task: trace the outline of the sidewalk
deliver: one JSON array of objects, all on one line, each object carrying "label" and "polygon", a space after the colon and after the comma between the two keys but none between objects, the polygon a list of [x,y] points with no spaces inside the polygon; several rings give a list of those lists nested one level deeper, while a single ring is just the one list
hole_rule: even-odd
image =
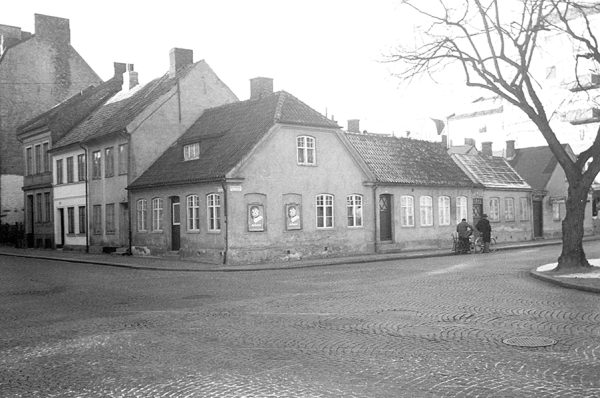
[{"label": "sidewalk", "polygon": [[[373,262],[449,256],[454,254],[448,249],[440,249],[380,254],[373,254],[343,257],[334,257],[306,260],[300,260],[285,262],[241,265],[232,266],[219,264],[202,263],[191,260],[184,260],[177,258],[149,256],[123,256],[111,254],[89,254],[81,252],[44,249],[18,249],[11,247],[0,247],[0,256],[10,256],[72,262],[144,270],[163,271],[198,272],[228,272],[278,270],[313,267],[341,264],[355,264]],[[561,276],[548,272],[531,270],[532,276],[550,282],[558,284],[562,286],[600,293],[600,277],[588,278]],[[530,247],[537,247],[562,244],[560,239],[549,239],[524,242],[513,242],[496,245],[498,251],[519,249]],[[600,241],[600,236],[584,237],[584,241]]]}]

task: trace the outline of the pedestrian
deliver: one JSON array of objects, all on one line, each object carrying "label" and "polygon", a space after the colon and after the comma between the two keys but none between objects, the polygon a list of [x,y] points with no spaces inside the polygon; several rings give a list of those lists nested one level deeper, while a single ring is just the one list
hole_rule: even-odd
[{"label": "pedestrian", "polygon": [[475,228],[480,232],[482,240],[484,244],[483,253],[489,253],[489,249],[491,238],[491,226],[489,222],[486,214],[482,214],[481,218],[476,224]]},{"label": "pedestrian", "polygon": [[473,227],[463,218],[459,224],[457,225],[456,230],[458,234],[459,243],[458,249],[459,253],[470,253],[470,237],[473,232]]}]

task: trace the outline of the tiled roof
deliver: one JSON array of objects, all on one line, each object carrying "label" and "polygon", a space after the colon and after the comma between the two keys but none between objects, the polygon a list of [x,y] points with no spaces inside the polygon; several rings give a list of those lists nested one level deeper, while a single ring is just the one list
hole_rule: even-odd
[{"label": "tiled roof", "polygon": [[558,163],[556,158],[548,146],[542,146],[538,147],[520,148],[515,150],[516,156],[509,162],[512,166],[529,184],[533,188],[537,190],[545,190],[548,182]]},{"label": "tiled roof", "polygon": [[113,133],[123,131],[131,121],[132,121],[144,110],[161,96],[168,92],[176,83],[177,79],[189,71],[195,64],[182,68],[178,73],[176,77],[171,77],[168,73],[159,78],[153,80],[147,84],[134,87],[128,92],[120,92],[110,99],[87,119],[77,126],[67,135],[57,143],[60,147],[71,144],[101,137]]},{"label": "tiled roof", "polygon": [[[25,123],[18,128],[19,134],[46,126],[51,132],[53,142],[56,143],[66,134],[79,123],[88,116],[108,99],[120,90],[122,82],[120,78],[113,78],[97,86],[91,86]],[[54,148],[59,147],[55,143]]]},{"label": "tiled roof", "polygon": [[531,189],[530,185],[512,168],[504,158],[491,156],[484,156],[476,154],[453,154],[452,156],[468,175],[476,182],[487,188],[510,189]]},{"label": "tiled roof", "polygon": [[463,171],[454,163],[444,147],[439,143],[405,138],[401,138],[372,134],[357,134],[345,133],[346,137],[373,173],[379,182],[395,184],[472,187],[473,183]]},{"label": "tiled roof", "polygon": [[[301,125],[339,129],[338,125],[317,112],[290,94],[282,91],[259,99],[235,102],[206,110],[184,135],[161,155],[153,165],[131,184],[128,188],[139,188],[152,186],[181,184],[217,180],[225,177],[276,123]],[[183,145],[199,142],[200,151],[198,160],[183,161]]]}]

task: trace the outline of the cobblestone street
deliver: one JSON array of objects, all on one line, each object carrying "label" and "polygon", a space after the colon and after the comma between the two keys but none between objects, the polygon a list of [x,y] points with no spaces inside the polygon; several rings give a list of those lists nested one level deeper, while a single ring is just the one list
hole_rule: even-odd
[{"label": "cobblestone street", "polygon": [[[0,397],[399,397],[480,396],[511,397],[600,397],[600,295],[555,286],[532,278],[527,272],[537,265],[557,261],[559,246],[499,252],[491,255],[470,255],[296,269],[230,272],[160,272],[0,256]],[[557,343],[543,347],[509,346],[502,341],[512,337],[545,337]],[[600,258],[600,245],[596,241],[585,245],[588,258]]]}]

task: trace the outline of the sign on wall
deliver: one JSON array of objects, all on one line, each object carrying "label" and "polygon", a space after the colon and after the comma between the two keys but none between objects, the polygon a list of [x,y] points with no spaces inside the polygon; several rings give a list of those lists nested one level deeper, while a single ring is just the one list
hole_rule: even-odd
[{"label": "sign on wall", "polygon": [[291,204],[286,204],[285,208],[286,230],[301,230],[301,208],[299,204],[293,203],[289,203]]},{"label": "sign on wall", "polygon": [[264,231],[265,221],[264,206],[261,204],[249,204],[248,207],[248,231],[257,232]]}]

